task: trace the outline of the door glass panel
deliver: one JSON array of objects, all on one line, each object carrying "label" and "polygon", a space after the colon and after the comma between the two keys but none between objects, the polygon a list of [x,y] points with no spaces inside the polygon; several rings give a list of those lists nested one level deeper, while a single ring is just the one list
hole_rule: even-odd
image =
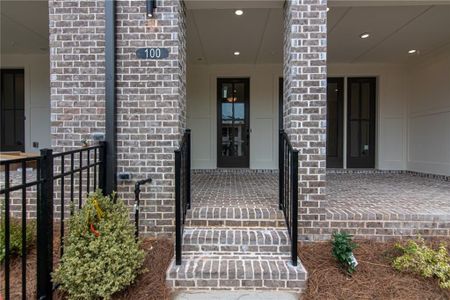
[{"label": "door glass panel", "polygon": [[361,124],[361,155],[362,157],[366,157],[369,156],[370,150],[370,123],[367,121],[362,121]]},{"label": "door glass panel", "polygon": [[14,73],[6,73],[2,74],[3,79],[2,86],[3,91],[2,98],[2,105],[4,110],[14,109]]},{"label": "door glass panel", "polygon": [[219,166],[247,166],[248,152],[248,101],[248,87],[246,82],[236,79],[229,80],[225,79],[219,82],[221,112],[219,116],[219,131],[221,135],[219,142]]},{"label": "door glass panel", "polygon": [[22,74],[16,74],[15,79],[15,108],[18,109],[24,109],[24,75]]},{"label": "door glass panel", "polygon": [[[233,130],[233,103],[222,103],[222,122],[221,120],[222,126],[222,156],[233,156],[233,141],[234,137]],[[226,102],[226,97],[225,100]]]},{"label": "door glass panel", "polygon": [[338,132],[338,107],[337,98],[338,87],[336,82],[328,83],[327,96],[327,155],[333,157],[337,156],[337,150],[338,142],[337,144]]},{"label": "door glass panel", "polygon": [[370,88],[370,83],[366,82],[365,82],[361,84],[361,119],[366,119],[367,121],[370,117],[370,97],[371,93]]},{"label": "door glass panel", "polygon": [[5,127],[3,132],[4,134],[3,141],[4,145],[8,146],[12,146],[16,144],[15,138],[14,123],[14,113],[8,112],[7,111],[4,115],[4,121],[6,126]]},{"label": "door glass panel", "polygon": [[360,156],[359,137],[359,122],[357,121],[351,121],[350,130],[351,130],[350,145],[350,153],[351,157],[358,157]]},{"label": "door glass panel", "polygon": [[359,119],[359,104],[360,106],[359,91],[360,87],[358,83],[352,83],[351,86],[351,91],[350,108],[351,116],[349,116],[353,119]]}]

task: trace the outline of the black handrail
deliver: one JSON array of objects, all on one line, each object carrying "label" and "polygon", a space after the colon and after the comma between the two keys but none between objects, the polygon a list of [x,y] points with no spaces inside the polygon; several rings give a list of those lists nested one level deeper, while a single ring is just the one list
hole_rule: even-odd
[{"label": "black handrail", "polygon": [[[82,206],[83,199],[92,191],[96,189],[104,189],[104,179],[105,155],[106,143],[101,141],[99,145],[81,148],[60,153],[55,153],[50,149],[42,149],[40,155],[17,159],[0,161],[0,165],[4,174],[3,184],[0,188],[0,193],[4,207],[5,237],[5,260],[3,266],[5,270],[5,300],[10,299],[10,264],[11,260],[10,241],[11,209],[12,193],[16,191],[20,193],[21,212],[16,215],[21,218],[22,243],[21,255],[22,271],[22,299],[26,299],[27,284],[26,280],[27,264],[26,226],[29,218],[27,208],[31,200],[36,204],[37,242],[37,268],[36,272],[37,284],[36,291],[38,299],[50,299],[54,288],[51,281],[51,275],[53,264],[53,225],[56,220],[53,213],[58,206],[60,210],[60,256],[63,256],[63,247],[66,199],[70,201],[70,215],[74,213],[75,204],[78,199],[78,207]],[[74,185],[78,185],[78,196],[74,194]],[[55,203],[54,199],[59,191],[59,203]],[[33,165],[34,173],[26,168]],[[65,184],[69,182],[69,189]],[[17,174],[16,179],[13,174]]]},{"label": "black handrail", "polygon": [[187,211],[190,207],[191,203],[191,135],[190,129],[186,129],[179,147],[175,152],[175,226],[175,232],[176,236],[175,243],[175,257],[176,265],[181,265],[182,259],[182,242],[185,219]]},{"label": "black handrail", "polygon": [[287,135],[284,130],[280,130],[279,137],[279,208],[283,211],[291,242],[291,257],[293,266],[297,266],[298,255],[297,251],[298,233],[298,150],[294,149]]}]

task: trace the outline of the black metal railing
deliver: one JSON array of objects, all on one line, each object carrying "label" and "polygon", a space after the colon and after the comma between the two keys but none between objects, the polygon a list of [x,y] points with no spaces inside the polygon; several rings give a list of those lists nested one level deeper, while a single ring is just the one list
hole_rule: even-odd
[{"label": "black metal railing", "polygon": [[[5,180],[0,188],[0,194],[4,200],[2,204],[4,208],[5,244],[4,273],[4,290],[5,300],[10,299],[10,265],[11,261],[10,238],[11,213],[17,213],[17,211],[11,211],[11,200],[19,200],[20,204],[21,232],[22,238],[21,261],[22,271],[21,282],[21,298],[26,299],[27,284],[26,280],[27,264],[26,226],[33,216],[28,214],[27,207],[35,204],[36,210],[36,238],[37,264],[36,273],[37,278],[36,291],[38,299],[51,299],[54,288],[51,281],[51,274],[53,267],[53,235],[54,223],[59,221],[60,245],[60,255],[63,255],[63,241],[65,228],[66,206],[66,200],[70,200],[70,216],[74,213],[75,207],[81,208],[84,199],[89,193],[105,187],[104,175],[106,148],[105,142],[101,142],[98,146],[86,147],[70,151],[53,154],[52,149],[42,149],[39,156],[1,161],[0,166]],[[54,212],[58,214],[56,218]]]},{"label": "black metal railing", "polygon": [[284,130],[280,130],[279,137],[279,208],[283,211],[291,242],[291,254],[292,264],[296,267],[298,258],[297,257],[298,225],[298,150],[294,149],[287,135]]},{"label": "black metal railing", "polygon": [[179,147],[175,152],[175,226],[176,224],[175,232],[176,236],[175,241],[175,251],[176,265],[180,265],[182,261],[182,243],[184,226],[187,210],[190,209],[191,201],[191,134],[189,129],[185,131]]}]

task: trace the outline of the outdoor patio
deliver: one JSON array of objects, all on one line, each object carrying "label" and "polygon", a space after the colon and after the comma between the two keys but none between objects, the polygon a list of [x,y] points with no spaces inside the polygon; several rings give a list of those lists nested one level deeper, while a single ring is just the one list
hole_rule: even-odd
[{"label": "outdoor patio", "polygon": [[[359,236],[373,237],[382,241],[393,237],[421,235],[449,235],[450,223],[450,182],[444,177],[435,176],[427,177],[412,173],[375,171],[371,170],[329,170],[327,174],[327,190],[328,206],[326,210],[328,228],[345,230]],[[213,171],[195,171],[193,175],[193,200],[192,207],[214,206],[236,208],[252,207],[277,208],[278,202],[278,174],[274,172],[253,172],[249,170],[235,171],[217,170]]]}]

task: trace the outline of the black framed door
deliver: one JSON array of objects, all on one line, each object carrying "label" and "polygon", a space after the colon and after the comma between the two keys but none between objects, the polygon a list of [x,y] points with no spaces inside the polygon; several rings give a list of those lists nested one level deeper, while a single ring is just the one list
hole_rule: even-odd
[{"label": "black framed door", "polygon": [[343,144],[344,132],[343,128],[344,116],[344,78],[328,78],[327,91],[327,138],[326,149],[327,157],[326,155],[327,168],[343,168]]},{"label": "black framed door", "polygon": [[25,151],[25,129],[24,98],[24,69],[1,69],[0,106],[0,123],[1,127],[0,134],[0,139],[1,151]]},{"label": "black framed door", "polygon": [[375,133],[376,103],[376,78],[371,77],[369,78],[348,78],[348,108],[347,143],[347,168],[375,168]]},{"label": "black framed door", "polygon": [[249,138],[249,111],[250,89],[250,80],[247,78],[219,78],[217,81],[217,146],[217,163],[218,167],[230,167],[249,168]]}]

